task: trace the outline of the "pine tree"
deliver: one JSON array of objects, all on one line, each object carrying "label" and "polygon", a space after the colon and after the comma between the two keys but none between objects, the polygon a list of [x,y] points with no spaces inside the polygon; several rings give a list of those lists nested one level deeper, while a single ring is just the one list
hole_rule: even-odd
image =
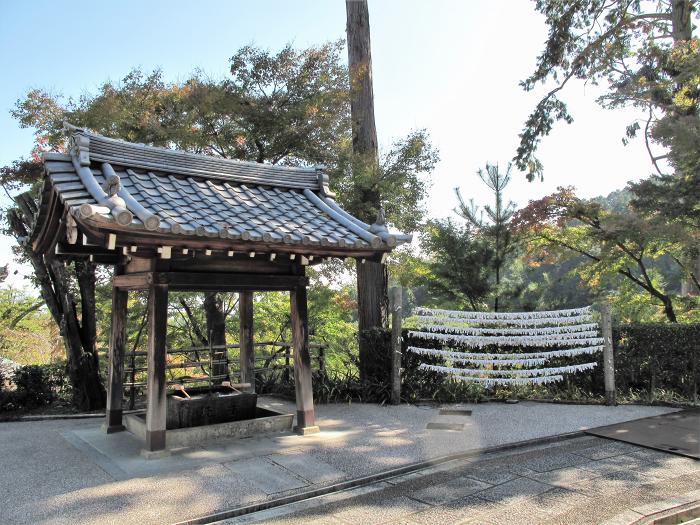
[{"label": "pine tree", "polygon": [[511,165],[509,164],[504,174],[500,171],[498,165],[492,165],[487,163],[485,169],[479,169],[476,174],[493,193],[494,199],[494,206],[487,205],[480,209],[471,198],[468,203],[464,199],[459,188],[454,188],[459,204],[455,212],[467,221],[467,223],[487,240],[493,249],[494,256],[491,260],[491,268],[494,274],[495,286],[494,311],[499,311],[499,301],[502,294],[501,284],[503,273],[515,248],[515,239],[509,224],[516,210],[516,204],[511,201],[504,203],[504,192],[511,179]]}]

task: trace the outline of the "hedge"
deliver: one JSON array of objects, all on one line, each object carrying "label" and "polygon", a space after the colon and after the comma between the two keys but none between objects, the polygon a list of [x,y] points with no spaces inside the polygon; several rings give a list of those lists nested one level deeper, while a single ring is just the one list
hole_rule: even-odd
[{"label": "hedge", "polygon": [[638,390],[648,392],[652,399],[659,390],[672,393],[679,397],[693,401],[697,399],[698,385],[700,381],[700,323],[689,324],[643,323],[620,325],[613,330],[617,390],[623,392]]}]

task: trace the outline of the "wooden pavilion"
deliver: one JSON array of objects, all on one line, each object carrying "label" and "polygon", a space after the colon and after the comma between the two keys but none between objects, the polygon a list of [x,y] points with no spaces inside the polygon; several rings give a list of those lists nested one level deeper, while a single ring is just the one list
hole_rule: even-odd
[{"label": "wooden pavilion", "polygon": [[307,321],[306,266],[333,257],[380,261],[398,244],[409,241],[411,236],[391,234],[384,224],[367,225],[343,210],[335,203],[322,167],[299,168],[244,162],[119,141],[69,126],[69,153],[44,153],[45,179],[38,216],[30,240],[35,251],[48,258],[56,257],[68,260],[89,256],[93,261],[114,266],[112,320],[109,354],[108,396],[105,427],[107,432],[123,430],[122,413],[124,360],[126,340],[127,293],[131,290],[149,290],[147,376],[146,450],[160,451],[166,447],[166,330],[168,291],[227,291],[240,293],[241,315],[241,382],[252,382],[254,372],[252,291],[290,291],[298,433],[315,431]]}]

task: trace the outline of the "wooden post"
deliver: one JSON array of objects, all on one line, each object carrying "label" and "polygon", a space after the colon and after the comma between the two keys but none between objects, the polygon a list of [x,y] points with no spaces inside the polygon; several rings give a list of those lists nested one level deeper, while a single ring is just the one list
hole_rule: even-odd
[{"label": "wooden post", "polygon": [[252,292],[240,292],[239,297],[240,330],[239,333],[240,355],[240,382],[252,384],[248,392],[255,393],[255,359],[253,335],[253,296]]},{"label": "wooden post", "polygon": [[612,319],[610,305],[607,303],[602,303],[600,307],[601,321],[601,330],[604,341],[604,353],[603,358],[604,374],[605,396],[607,405],[612,406],[616,405],[616,399],[615,376],[613,348],[612,335]]},{"label": "wooden post", "polygon": [[289,347],[286,347],[285,350],[284,354],[285,360],[285,367],[283,375],[285,383],[290,381],[290,371],[289,373],[290,365],[290,356],[291,356]]},{"label": "wooden post", "polygon": [[168,294],[168,284],[150,284],[149,305],[149,333],[147,383],[146,443],[146,453],[151,452],[163,451],[166,447],[166,386],[166,346],[167,324]]},{"label": "wooden post", "polygon": [[[123,399],[123,381],[125,350],[127,337],[126,326],[128,291],[113,287],[112,300],[111,330],[110,334],[109,355],[108,392],[106,411],[106,419],[103,428],[107,434],[121,431],[125,429],[122,419]],[[124,269],[120,266],[115,266],[115,275],[121,274]]]},{"label": "wooden post", "polygon": [[294,430],[302,435],[318,432],[320,428],[315,425],[315,418],[313,402],[312,377],[311,361],[308,342],[308,323],[307,294],[306,287],[302,285],[297,287],[290,292],[292,334],[294,353],[294,371],[297,414],[297,425]]},{"label": "wooden post", "polygon": [[392,387],[391,394],[391,404],[396,405],[400,404],[401,398],[401,343],[402,317],[402,289],[399,285],[391,288],[389,292],[390,300],[390,306],[392,317],[391,346],[391,383]]},{"label": "wooden post", "polygon": [[325,367],[325,346],[322,345],[318,347],[318,357],[319,371],[324,377],[326,372]]}]

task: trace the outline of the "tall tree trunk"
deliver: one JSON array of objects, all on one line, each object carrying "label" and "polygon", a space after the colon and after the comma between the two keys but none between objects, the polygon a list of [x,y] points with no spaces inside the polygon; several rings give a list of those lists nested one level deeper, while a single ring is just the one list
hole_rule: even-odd
[{"label": "tall tree trunk", "polygon": [[66,351],[67,362],[66,367],[73,394],[73,405],[82,410],[97,410],[105,407],[106,393],[99,372],[99,361],[95,345],[96,337],[95,296],[95,264],[80,261],[75,264],[76,275],[81,297],[81,314],[79,318],[74,297],[70,287],[70,277],[65,263],[52,257],[44,257],[34,252],[24,240],[28,238],[28,226],[34,219],[27,212],[20,214],[18,210],[11,210],[8,215],[8,222],[19,244],[33,267],[39,286],[41,295],[54,320],[59,327]]},{"label": "tall tree trunk", "polygon": [[[348,55],[349,70],[351,86],[351,113],[353,140],[353,153],[361,159],[358,165],[377,173],[378,155],[377,136],[374,111],[369,16],[367,0],[346,0]],[[358,329],[362,331],[388,325],[388,274],[384,264],[367,261],[365,263],[357,262],[358,315]],[[381,205],[381,196],[377,188],[371,186],[362,190],[361,202],[368,204],[371,211],[364,216],[360,214],[359,219],[373,224]],[[361,380],[367,379],[372,371],[372,348],[366,338],[360,338],[359,349],[359,371]]]},{"label": "tall tree trunk", "polygon": [[692,37],[692,25],[691,14],[692,8],[690,0],[673,0],[671,13],[672,25],[672,35],[675,42],[690,40]]},{"label": "tall tree trunk", "polygon": [[[206,292],[203,306],[205,311],[207,330],[207,339],[212,346],[217,346],[226,345],[225,316],[221,294],[218,293]],[[214,364],[211,372],[213,376],[221,376],[227,374],[228,370],[225,363]],[[221,360],[225,359],[227,355],[227,349],[214,350],[215,359]],[[219,383],[223,380],[220,379],[215,382]]]}]

